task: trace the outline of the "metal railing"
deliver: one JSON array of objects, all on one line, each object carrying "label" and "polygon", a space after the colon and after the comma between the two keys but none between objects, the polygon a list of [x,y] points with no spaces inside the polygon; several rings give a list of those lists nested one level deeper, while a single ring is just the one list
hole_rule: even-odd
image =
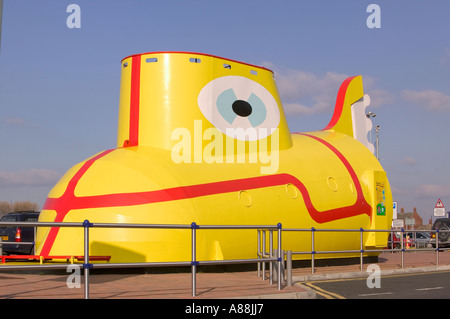
[{"label": "metal railing", "polygon": [[[360,270],[363,271],[364,253],[397,252],[401,252],[401,268],[404,268],[404,253],[416,251],[436,251],[436,265],[439,266],[439,253],[443,248],[438,246],[445,243],[450,244],[450,241],[443,242],[439,240],[439,233],[446,232],[450,232],[450,230],[415,230],[395,229],[377,230],[369,229],[367,230],[362,228],[358,229],[322,229],[310,228],[306,229],[298,228],[284,228],[283,232],[311,232],[311,249],[302,251],[284,250],[282,252],[282,262],[287,264],[286,265],[287,286],[292,285],[292,255],[299,254],[311,254],[311,273],[315,274],[315,255],[320,254],[329,254],[350,253],[359,254],[360,262]],[[348,250],[316,250],[315,240],[318,232],[360,232],[360,249]],[[389,241],[387,247],[380,249],[364,249],[364,233],[374,233],[377,232],[384,232],[391,233],[391,238],[393,237],[393,233],[401,233],[400,237],[398,241]],[[429,243],[435,247],[419,248],[409,249],[406,244],[413,244],[417,242],[415,238],[408,239],[404,236],[408,233],[418,233],[416,232],[435,234],[435,241],[431,237]],[[262,244],[258,242],[258,254],[262,256],[271,256],[271,254],[268,255],[259,249]],[[258,240],[265,241],[265,234],[261,238],[259,235]],[[395,248],[395,243],[401,244],[399,249]],[[389,248],[389,243],[392,246]],[[258,275],[260,270],[258,269]]]},{"label": "metal railing", "polygon": [[[269,262],[269,276],[270,284],[274,283],[272,279],[277,279],[277,289],[281,290],[282,282],[286,282],[287,286],[292,285],[292,255],[299,254],[311,254],[311,273],[315,274],[315,255],[322,254],[354,253],[360,255],[360,270],[363,271],[363,254],[370,252],[401,252],[401,267],[404,268],[404,253],[410,251],[436,251],[436,264],[439,265],[439,259],[440,243],[438,239],[439,232],[450,232],[445,230],[429,230],[425,231],[417,230],[391,229],[387,230],[343,229],[289,228],[283,229],[281,224],[273,225],[199,225],[194,222],[190,224],[129,224],[107,223],[91,223],[87,219],[83,223],[65,222],[0,222],[0,227],[7,226],[32,227],[84,227],[84,259],[82,266],[84,270],[84,298],[89,299],[89,275],[91,269],[98,268],[164,267],[177,266],[191,267],[191,286],[192,296],[196,296],[196,279],[197,267],[201,265],[236,264],[257,263],[258,277],[266,278],[266,263]],[[191,230],[191,259],[186,261],[166,262],[99,263],[89,263],[89,236],[90,228],[134,228],[157,229],[182,229]],[[255,259],[213,260],[197,260],[197,231],[210,229],[233,229],[237,230],[252,229],[257,230],[257,251]],[[317,232],[360,232],[360,250],[316,250],[316,236]],[[282,232],[310,232],[311,249],[306,251],[282,250]],[[376,232],[385,232],[392,233],[400,233],[400,241],[390,241],[391,248],[387,247],[380,249],[364,249],[364,233],[374,233]],[[436,240],[429,242],[436,245],[432,248],[405,249],[405,234],[417,232],[436,233]],[[58,264],[22,265],[1,265],[0,270],[9,270],[32,269],[40,270],[45,269],[67,269],[71,264],[56,263]],[[394,249],[395,243],[400,243],[400,249]],[[15,242],[4,242],[1,244],[19,244]],[[276,232],[276,249],[274,243],[274,232]],[[274,272],[274,264],[276,264],[276,272]]]},{"label": "metal railing", "polygon": [[[83,265],[84,273],[84,298],[89,300],[89,270],[95,268],[119,268],[142,267],[191,266],[191,286],[192,296],[196,296],[196,277],[197,267],[201,265],[236,264],[269,262],[276,262],[278,266],[278,283],[277,288],[281,291],[281,224],[273,225],[199,225],[194,222],[189,225],[163,224],[127,224],[105,223],[90,223],[87,219],[83,223],[65,222],[0,222],[0,226],[39,227],[84,227],[84,261]],[[157,229],[184,229],[191,230],[191,260],[187,261],[167,262],[144,262],[122,263],[97,263],[93,264],[89,262],[89,229],[94,228],[134,228]],[[197,261],[197,256],[196,239],[198,230],[210,230],[212,229],[233,229],[237,230],[248,229],[277,231],[278,243],[278,253],[276,257],[272,255],[264,260],[258,257],[254,259],[212,260]],[[61,264],[31,265],[1,265],[0,270],[41,269],[66,269],[70,264]],[[274,251],[272,245],[269,251]],[[14,241],[10,243],[16,244]]]}]

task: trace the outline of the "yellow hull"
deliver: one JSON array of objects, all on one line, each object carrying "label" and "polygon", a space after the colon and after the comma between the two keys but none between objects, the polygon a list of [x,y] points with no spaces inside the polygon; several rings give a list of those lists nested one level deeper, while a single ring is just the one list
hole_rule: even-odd
[{"label": "yellow hull", "polygon": [[[281,222],[282,228],[373,229],[389,229],[392,221],[392,197],[386,174],[378,161],[364,145],[344,132],[331,127],[317,132],[289,134],[273,80],[267,69],[256,69],[261,77],[260,84],[270,92],[279,106],[280,119],[275,133],[258,139],[256,151],[250,151],[250,142],[246,142],[246,152],[233,154],[232,160],[218,160],[218,145],[211,139],[205,139],[205,132],[214,125],[196,110],[182,108],[181,116],[173,111],[176,99],[188,97],[186,104],[196,106],[198,93],[213,79],[222,78],[213,72],[201,75],[186,88],[181,88],[174,77],[169,88],[162,83],[158,90],[163,93],[146,96],[142,86],[146,84],[145,69],[139,64],[140,78],[138,102],[133,102],[133,75],[127,73],[137,58],[142,64],[151,54],[128,57],[122,64],[129,63],[122,76],[121,106],[119,122],[118,148],[100,153],[70,169],[49,194],[40,216],[40,221],[110,223],[174,224],[223,225],[275,225]],[[187,229],[94,228],[90,228],[90,255],[111,256],[111,262],[189,261],[191,257],[191,231]],[[199,230],[197,232],[197,260],[211,260],[257,258],[257,230]],[[83,255],[83,230],[79,228],[39,228],[37,236],[37,253],[44,256],[55,255]],[[316,233],[315,250],[360,250],[360,233]],[[311,233],[283,232],[282,245],[284,250],[307,251],[311,249]],[[156,55],[161,63],[160,79],[167,79],[168,74],[178,74],[179,59],[190,55],[183,53],[163,53]],[[387,233],[364,234],[364,249],[386,247]],[[201,55],[202,61],[227,62],[238,72],[244,72],[237,67],[253,69],[257,67],[205,55]],[[175,139],[170,133],[181,127],[191,127],[186,131],[180,131]],[[352,254],[317,255],[317,257],[347,257]],[[133,103],[138,103],[139,116],[133,114]],[[158,126],[157,130],[146,124],[146,120]],[[164,96],[174,96],[170,102],[164,102]],[[223,134],[223,150],[229,138]],[[310,255],[296,255],[296,258],[310,258]],[[263,146],[269,150],[262,157]],[[148,112],[147,107],[152,106],[155,112]],[[188,145],[192,147],[192,154],[187,152]],[[190,136],[181,134],[192,131]],[[382,205],[384,211],[377,210]],[[164,103],[171,106],[168,110]],[[214,148],[214,152],[205,152]]]}]

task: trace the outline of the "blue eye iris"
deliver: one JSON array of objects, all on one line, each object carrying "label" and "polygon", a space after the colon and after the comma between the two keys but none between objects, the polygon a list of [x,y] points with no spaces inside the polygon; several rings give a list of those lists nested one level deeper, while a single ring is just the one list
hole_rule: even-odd
[{"label": "blue eye iris", "polygon": [[237,115],[233,112],[232,105],[232,104],[237,98],[233,90],[234,89],[230,89],[226,90],[218,96],[217,101],[217,107],[219,112],[226,121],[231,124],[233,122]]},{"label": "blue eye iris", "polygon": [[254,94],[252,93],[247,101],[252,107],[253,111],[251,116],[249,116],[249,120],[253,127],[255,127],[263,123],[266,118],[266,108],[264,104],[260,98]]},{"label": "blue eye iris", "polygon": [[260,98],[253,93],[250,96],[247,101],[237,99],[236,94],[232,88],[226,90],[219,95],[217,99],[217,106],[218,110],[221,115],[227,122],[231,124],[238,116],[243,117],[247,117],[253,127],[257,126],[264,122],[267,113],[266,108],[264,104]]}]

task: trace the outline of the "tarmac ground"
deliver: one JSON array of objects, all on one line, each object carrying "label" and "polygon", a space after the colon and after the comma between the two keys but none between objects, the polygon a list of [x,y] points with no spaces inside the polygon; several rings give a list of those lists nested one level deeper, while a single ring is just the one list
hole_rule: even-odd
[{"label": "tarmac ground", "polygon": [[[308,281],[368,276],[367,267],[373,260],[364,261],[362,272],[360,268],[360,262],[359,258],[345,260],[316,260],[314,274],[312,274],[310,261],[294,262],[292,272],[293,285],[288,287],[284,281],[279,291],[275,280],[271,285],[268,278],[264,279],[258,276],[255,265],[243,267],[207,268],[199,267],[196,276],[196,296],[192,296],[192,278],[189,267],[179,271],[160,271],[148,270],[114,272],[110,271],[90,270],[89,281],[89,299],[186,299],[190,300],[211,299],[316,299],[316,294],[299,283]],[[0,299],[84,299],[84,282],[83,269],[80,276],[74,277],[71,272],[62,271],[58,272],[30,271],[22,271],[2,270],[0,264]],[[450,269],[450,253],[446,251],[437,253],[432,251],[408,251],[403,254],[403,268],[401,252],[384,252],[380,254],[376,263],[380,268],[382,275],[386,274],[410,272],[425,272]],[[79,279],[79,288],[76,287]],[[9,265],[14,263],[5,263]]]}]

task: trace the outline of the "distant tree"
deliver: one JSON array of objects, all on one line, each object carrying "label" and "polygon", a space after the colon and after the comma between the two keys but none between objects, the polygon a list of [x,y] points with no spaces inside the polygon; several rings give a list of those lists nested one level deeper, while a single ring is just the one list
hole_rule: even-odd
[{"label": "distant tree", "polygon": [[9,213],[13,211],[13,208],[11,202],[5,201],[0,201],[0,216],[2,216]]},{"label": "distant tree", "polygon": [[20,201],[12,203],[9,201],[0,201],[0,217],[1,217],[9,213],[17,211],[39,211],[39,205],[36,203],[29,201]]},{"label": "distant tree", "polygon": [[16,211],[38,211],[39,209],[39,208],[38,204],[33,202],[27,201],[20,201],[18,202],[14,202],[13,205],[13,210]]}]

